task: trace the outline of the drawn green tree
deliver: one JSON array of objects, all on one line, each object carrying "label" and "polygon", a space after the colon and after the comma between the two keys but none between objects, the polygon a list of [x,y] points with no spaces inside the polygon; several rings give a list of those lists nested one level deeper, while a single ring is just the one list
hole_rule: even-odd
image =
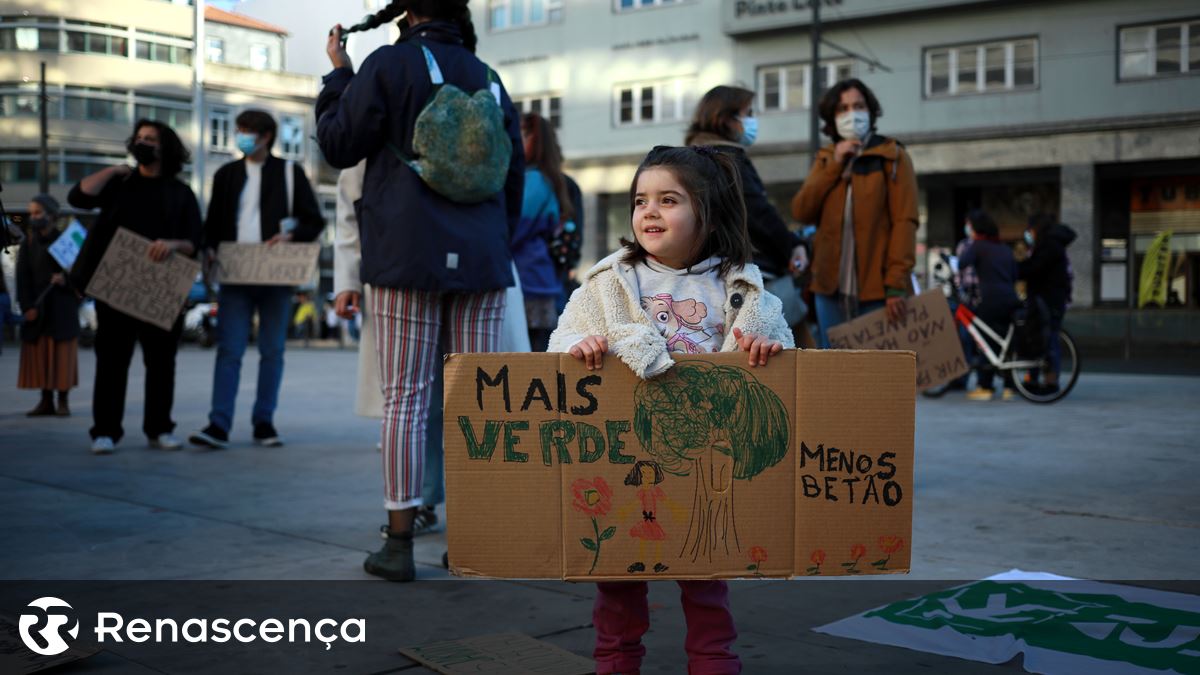
[{"label": "drawn green tree", "polygon": [[634,429],[643,447],[670,475],[693,476],[695,486],[689,530],[678,556],[712,560],[714,552],[730,554],[730,539],[735,551],[740,551],[734,511],[734,482],[751,479],[784,459],[788,446],[789,424],[786,409],[775,393],[743,368],[715,365],[702,361],[688,361],[677,364],[667,376],[644,381],[635,389]]}]

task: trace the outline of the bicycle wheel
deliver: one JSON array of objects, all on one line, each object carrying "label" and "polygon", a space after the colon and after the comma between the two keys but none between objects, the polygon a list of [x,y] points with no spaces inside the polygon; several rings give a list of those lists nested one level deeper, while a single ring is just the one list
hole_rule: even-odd
[{"label": "bicycle wheel", "polygon": [[1041,375],[1049,366],[1049,356],[1042,359],[1038,369],[1013,369],[1013,384],[1023,398],[1035,403],[1047,404],[1055,402],[1066,396],[1076,384],[1081,368],[1081,360],[1075,342],[1065,330],[1060,330],[1054,339],[1058,340],[1060,355],[1059,386],[1055,389],[1048,389],[1041,381]]}]

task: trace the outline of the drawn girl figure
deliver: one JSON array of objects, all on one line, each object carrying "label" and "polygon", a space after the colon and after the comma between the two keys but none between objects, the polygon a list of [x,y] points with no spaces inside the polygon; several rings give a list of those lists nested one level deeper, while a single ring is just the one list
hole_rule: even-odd
[{"label": "drawn girl figure", "polygon": [[662,335],[667,338],[667,349],[672,352],[693,354],[719,351],[723,338],[724,328],[723,324],[717,324],[705,329],[704,320],[708,315],[708,308],[704,303],[694,299],[676,300],[669,293],[661,293],[651,297],[640,298],[642,306]]},{"label": "drawn girl figure", "polygon": [[[668,508],[678,520],[680,508],[672,502],[659,485],[664,479],[664,473],[660,465],[653,461],[637,461],[624,480],[625,485],[637,487],[638,504],[641,510],[640,519],[629,531],[630,536],[638,540],[638,560],[627,568],[629,573],[643,572],[646,568],[643,560],[657,560],[652,569],[655,573],[661,573],[667,570],[668,566],[662,563],[662,543],[668,537],[659,520],[660,506]],[[653,558],[646,557],[647,544],[653,542]]]}]

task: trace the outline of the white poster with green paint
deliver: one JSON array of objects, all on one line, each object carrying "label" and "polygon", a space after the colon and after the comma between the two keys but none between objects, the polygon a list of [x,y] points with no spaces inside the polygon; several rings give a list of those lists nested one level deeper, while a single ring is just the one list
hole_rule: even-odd
[{"label": "white poster with green paint", "polygon": [[1025,671],[1049,674],[1086,673],[1090,675],[1188,673],[1200,673],[1200,596],[1012,570],[984,580],[884,606],[814,629],[821,633],[993,664],[1006,663],[1023,652]]}]

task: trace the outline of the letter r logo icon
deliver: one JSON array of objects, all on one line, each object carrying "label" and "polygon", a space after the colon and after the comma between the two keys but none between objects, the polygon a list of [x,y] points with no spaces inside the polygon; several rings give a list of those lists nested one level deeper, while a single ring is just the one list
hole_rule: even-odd
[{"label": "letter r logo icon", "polygon": [[44,656],[53,656],[65,652],[69,647],[62,634],[68,623],[73,624],[64,631],[73,639],[78,638],[79,628],[78,620],[69,614],[73,609],[68,603],[53,597],[43,597],[29,603],[27,611],[19,617],[19,632],[24,643],[31,651]]}]

